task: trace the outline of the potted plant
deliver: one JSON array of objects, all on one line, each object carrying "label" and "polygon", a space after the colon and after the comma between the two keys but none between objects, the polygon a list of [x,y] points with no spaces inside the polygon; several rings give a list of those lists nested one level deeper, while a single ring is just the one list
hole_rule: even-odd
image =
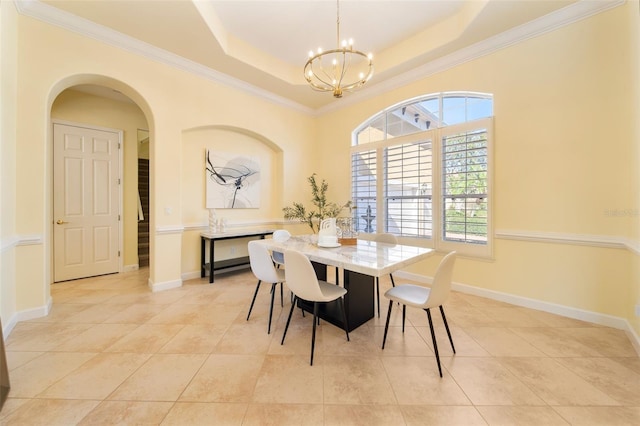
[{"label": "potted plant", "polygon": [[349,201],[342,205],[332,202],[327,201],[326,193],[328,189],[328,184],[323,178],[320,184],[316,181],[316,172],[307,178],[311,188],[312,197],[311,202],[316,208],[308,211],[303,204],[296,202],[291,206],[283,208],[284,218],[288,220],[298,220],[302,222],[306,222],[314,233],[318,230],[321,221],[326,218],[335,218],[346,208],[350,208],[352,203]]}]

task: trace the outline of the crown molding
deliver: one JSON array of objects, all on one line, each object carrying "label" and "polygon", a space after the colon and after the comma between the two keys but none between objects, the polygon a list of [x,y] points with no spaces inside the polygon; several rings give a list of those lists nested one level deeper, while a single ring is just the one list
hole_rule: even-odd
[{"label": "crown molding", "polygon": [[563,27],[624,4],[626,0],[605,0],[601,1],[581,0],[556,11],[496,35],[420,66],[398,76],[379,83],[369,83],[368,90],[353,93],[339,103],[333,103],[320,108],[315,112],[319,115],[334,111],[380,95],[465,63],[493,53],[497,51]]},{"label": "crown molding", "polygon": [[128,52],[198,76],[250,94],[276,104],[311,115],[315,113],[313,109],[250,84],[170,52],[124,34],[48,5],[37,0],[15,0],[16,9],[21,14],[67,30],[124,50]]}]

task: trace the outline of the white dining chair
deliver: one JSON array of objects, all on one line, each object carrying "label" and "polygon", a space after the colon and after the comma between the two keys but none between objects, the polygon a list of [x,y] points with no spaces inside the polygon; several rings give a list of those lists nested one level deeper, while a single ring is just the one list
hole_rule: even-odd
[{"label": "white dining chair", "polygon": [[406,307],[409,306],[425,310],[427,314],[435,354],[440,375],[442,378],[442,372],[439,355],[430,309],[435,307],[439,307],[441,314],[451,345],[454,355],[455,353],[455,348],[442,304],[447,300],[450,293],[453,268],[456,258],[456,252],[452,251],[443,258],[436,271],[431,288],[410,284],[402,284],[389,289],[384,295],[390,300],[383,338],[382,349],[384,349],[389,326],[389,322],[394,302],[397,302],[403,305],[402,320],[402,331],[404,334],[406,311]]},{"label": "white dining chair", "polygon": [[348,291],[340,286],[331,284],[325,281],[318,280],[314,269],[310,261],[303,253],[293,250],[287,250],[283,253],[286,266],[285,270],[285,274],[287,285],[294,295],[294,300],[292,304],[286,324],[281,343],[284,344],[285,339],[292,315],[298,299],[313,303],[313,325],[311,345],[310,365],[313,365],[315,343],[316,329],[318,321],[318,305],[322,303],[329,303],[337,300],[343,315],[343,322],[347,340],[349,342],[348,324],[343,297]]},{"label": "white dining chair", "polygon": [[[377,242],[383,243],[387,243],[397,245],[397,238],[394,234],[388,233],[377,233],[379,234],[374,234],[372,239]],[[376,291],[377,309],[378,317],[380,317],[380,300],[379,281],[379,277],[376,277]],[[389,274],[391,281],[393,287],[395,287],[395,282],[392,274]]]},{"label": "white dining chair", "polygon": [[[272,237],[275,241],[284,242],[288,240],[291,236],[290,232],[286,230],[275,230]],[[272,259],[275,264],[277,268],[284,265],[284,257],[282,252],[278,251],[272,251]]]},{"label": "white dining chair", "polygon": [[274,300],[277,284],[280,284],[281,306],[283,306],[283,292],[282,285],[285,280],[284,271],[276,268],[272,260],[271,255],[268,249],[258,241],[256,240],[248,242],[248,247],[251,270],[258,280],[247,317],[247,321],[249,320],[261,283],[267,283],[271,284],[271,297],[268,327],[268,333],[269,335],[272,321]]}]

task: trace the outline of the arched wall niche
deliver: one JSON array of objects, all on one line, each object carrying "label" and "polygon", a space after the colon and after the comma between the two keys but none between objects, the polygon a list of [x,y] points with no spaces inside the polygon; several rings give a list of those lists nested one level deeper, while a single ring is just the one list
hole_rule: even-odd
[{"label": "arched wall niche", "polygon": [[[187,129],[182,132],[182,165],[181,170],[182,216],[184,226],[182,254],[182,273],[183,279],[199,277],[200,263],[199,253],[200,239],[199,233],[207,229],[209,212],[206,207],[206,184],[205,161],[206,151],[258,158],[260,163],[260,205],[256,208],[215,209],[218,219],[226,219],[230,228],[277,228],[282,226],[283,172],[283,150],[278,144],[266,137],[248,129],[225,125],[211,125]],[[238,239],[230,242],[222,241],[216,245],[216,261],[239,256],[246,256],[246,243]]]},{"label": "arched wall niche", "polygon": [[207,149],[213,154],[254,157],[258,159],[260,168],[259,174],[260,196],[259,206],[251,208],[217,209],[218,216],[227,218],[230,225],[245,226],[273,221],[275,217],[281,216],[283,182],[282,181],[282,150],[278,144],[259,134],[247,129],[223,125],[213,125],[194,128],[183,131],[182,140],[182,216],[184,224],[207,223],[208,211],[206,207],[206,187],[205,158]]}]

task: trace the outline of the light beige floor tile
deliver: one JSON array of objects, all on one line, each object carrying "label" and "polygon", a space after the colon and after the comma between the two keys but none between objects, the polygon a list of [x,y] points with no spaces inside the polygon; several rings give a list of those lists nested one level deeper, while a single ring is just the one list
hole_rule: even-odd
[{"label": "light beige floor tile", "polygon": [[48,352],[29,362],[15,369],[10,372],[10,380],[11,386],[10,393],[12,397],[34,397],[51,385],[78,368],[98,354],[92,353],[64,353]]},{"label": "light beige floor tile", "polygon": [[250,402],[264,359],[262,355],[238,355],[214,354],[209,356],[204,364],[196,374],[180,397],[180,401],[187,402]]},{"label": "light beige floor tile", "polygon": [[583,327],[579,328],[570,329],[572,337],[584,344],[594,348],[601,356],[612,357],[637,357],[638,355],[632,345],[624,331],[610,328],[600,327],[595,327],[587,328]]},{"label": "light beige floor tile", "polygon": [[67,340],[78,335],[92,326],[91,324],[40,323],[18,323],[6,341],[5,346],[6,351],[47,351]]},{"label": "light beige floor tile", "polygon": [[81,400],[83,401],[72,400],[31,399],[2,419],[2,424],[11,425],[25,425],[34,426],[38,425],[57,426],[62,426],[75,425],[93,409],[99,404],[99,401]]},{"label": "light beige floor tile", "polygon": [[124,336],[106,349],[105,352],[119,352],[148,353],[156,353],[174,337],[178,332],[184,328],[184,325],[178,324],[174,325],[166,324],[144,324],[139,326],[131,332]]},{"label": "light beige floor tile", "polygon": [[477,408],[487,422],[493,426],[553,426],[570,425],[553,408],[546,406],[529,407],[517,406],[479,406]]},{"label": "light beige floor tile", "polygon": [[[381,356],[390,356],[395,357],[399,356],[418,357],[429,357],[434,356],[434,352],[414,327],[406,327],[403,334],[400,327],[389,327],[384,350],[381,351]],[[384,332],[383,328],[378,330],[379,337],[378,342],[382,343]]]},{"label": "light beige floor tile", "polygon": [[308,356],[286,355],[266,355],[252,398],[252,402],[260,403],[301,404],[319,404],[323,402],[323,360],[320,356],[314,360],[314,365],[310,367]]},{"label": "light beige floor tile", "polygon": [[387,405],[396,405],[397,402],[389,381],[384,367],[379,357],[334,357],[324,363],[324,404],[364,404]]},{"label": "light beige floor tile", "polygon": [[123,304],[103,303],[94,304],[72,316],[65,319],[65,322],[71,323],[92,324],[98,324],[103,322],[114,315],[126,309],[128,305]]},{"label": "light beige floor tile", "polygon": [[356,405],[335,405],[325,404],[324,414],[325,420],[325,425],[340,426],[375,426],[402,425],[404,422],[399,406]]},{"label": "light beige floor tile", "polygon": [[544,356],[544,354],[515,333],[509,329],[493,327],[466,327],[464,331],[489,353],[493,356],[502,357],[529,357]]},{"label": "light beige floor tile", "polygon": [[137,425],[159,425],[173,406],[174,402],[143,402],[121,401],[103,401],[87,415],[82,420],[78,425],[87,426]]},{"label": "light beige floor tile", "polygon": [[383,357],[382,361],[399,404],[404,405],[410,404],[427,405],[470,405],[470,401],[456,382],[448,373],[444,367],[446,359],[442,359],[443,363],[443,379],[439,375],[435,357]]},{"label": "light beige floor tile", "polygon": [[229,325],[237,317],[237,311],[229,309],[220,309],[212,307],[207,309],[201,305],[189,304],[175,303],[168,306],[147,322],[150,324],[196,324],[219,325]]},{"label": "light beige floor tile", "polygon": [[8,370],[10,371],[27,363],[47,352],[27,352],[15,351],[6,352]]},{"label": "light beige floor tile", "polygon": [[90,352],[100,352],[111,346],[123,336],[133,331],[137,326],[134,324],[96,324],[78,335],[67,340],[61,344],[51,349],[52,351],[69,352],[79,351]]},{"label": "light beige floor tile", "polygon": [[200,353],[209,354],[214,350],[228,328],[227,326],[223,326],[200,324],[187,325],[181,330],[159,350],[159,353]]},{"label": "light beige floor tile", "polygon": [[509,329],[513,332],[548,356],[554,357],[599,356],[598,351],[589,346],[574,339],[570,329],[559,329],[546,327],[544,328],[515,328]]},{"label": "light beige floor tile", "polygon": [[319,404],[250,404],[248,408],[242,424],[244,426],[286,426],[290,425],[311,426],[321,426],[324,424],[323,419],[323,405]]},{"label": "light beige floor tile", "polygon": [[[445,307],[457,352],[454,356],[438,311],[432,311],[444,375],[439,377],[425,312],[408,308],[405,334],[401,330],[401,308],[394,304],[386,349],[381,349],[387,304],[383,296],[382,317],[375,317],[350,333],[350,343],[342,330],[323,321],[318,329],[314,366],[309,365],[312,319],[295,310],[285,345],[280,344],[290,305],[289,291],[285,291],[284,308],[276,301],[271,335],[266,334],[270,296],[268,291],[260,292],[250,320],[245,321],[256,281],[250,269],[216,275],[216,282],[211,286],[206,278],[187,281],[180,288],[154,293],[148,290],[148,269],[52,285],[53,306],[50,316],[17,323],[6,341],[12,389],[0,415],[0,424],[46,424],[157,424],[164,420],[166,424],[342,424],[500,424],[638,424],[640,359],[623,331],[453,291]],[[392,286],[387,277],[381,281],[381,293]],[[23,415],[38,415],[25,423]],[[60,413],[69,406],[71,413]]]},{"label": "light beige floor tile", "polygon": [[39,318],[32,320],[32,322],[65,322],[67,319],[76,315],[83,311],[92,307],[92,305],[73,303],[54,303],[51,308],[49,315]]},{"label": "light beige floor tile", "polygon": [[2,410],[0,410],[0,424],[4,425],[7,424],[4,420],[13,412],[19,408],[23,405],[33,400],[29,398],[15,398],[9,397],[4,401],[4,405],[2,406]]},{"label": "light beige floor tile", "polygon": [[151,354],[133,354],[103,353],[97,355],[72,372],[43,391],[37,397],[55,399],[89,399],[102,400],[111,394],[114,390],[149,358]]},{"label": "light beige floor tile", "polygon": [[504,358],[499,361],[505,366],[548,404],[554,406],[577,405],[620,405],[615,400],[563,366],[558,361],[548,358]]},{"label": "light beige floor tile", "polygon": [[400,408],[407,426],[421,426],[425,425],[442,426],[476,426],[487,425],[475,407],[469,406],[401,406]]},{"label": "light beige floor tile", "polygon": [[[456,351],[455,356],[488,357],[491,356],[482,346],[467,334],[463,328],[456,327],[452,328],[450,325],[450,330]],[[435,332],[440,356],[454,356],[454,354],[444,325],[440,324],[438,325],[434,324],[434,328]],[[416,329],[428,346],[433,350],[432,338],[430,328],[428,327],[416,327]]]},{"label": "light beige floor tile", "polygon": [[172,408],[161,424],[162,426],[209,425],[222,425],[227,426],[242,425],[243,419],[247,409],[247,404],[229,403],[188,403],[178,402]]},{"label": "light beige floor tile", "polygon": [[[266,354],[270,346],[272,337],[276,334],[274,330],[271,334],[267,334],[266,324],[251,322],[242,324],[231,324],[214,349],[214,353],[239,354]],[[277,334],[281,337],[280,333]]]},{"label": "light beige floor tile", "polygon": [[450,374],[474,405],[544,405],[544,401],[536,395],[512,373],[496,359],[490,358],[452,357],[445,364]]},{"label": "light beige floor tile", "polygon": [[188,354],[158,354],[153,356],[125,381],[109,396],[108,400],[153,401],[176,401],[182,393],[206,359],[206,355],[198,354],[194,355]]},{"label": "light beige floor tile", "polygon": [[152,304],[144,303],[132,303],[125,309],[105,319],[104,323],[140,324],[144,324],[157,315],[163,310],[166,309],[167,305]]},{"label": "light beige floor tile", "polygon": [[589,426],[637,426],[640,422],[640,407],[554,407],[555,410],[572,425]]},{"label": "light beige floor tile", "polygon": [[616,362],[606,358],[567,358],[565,359],[557,359],[558,362],[588,382],[595,387],[623,405],[634,406],[640,407],[640,375]]}]

